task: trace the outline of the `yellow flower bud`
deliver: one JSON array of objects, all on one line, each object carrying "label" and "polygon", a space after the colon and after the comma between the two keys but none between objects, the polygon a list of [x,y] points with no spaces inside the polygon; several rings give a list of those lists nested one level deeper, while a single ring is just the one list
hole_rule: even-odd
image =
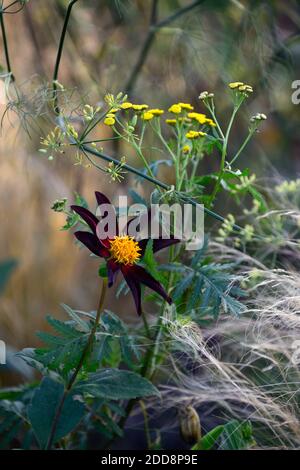
[{"label": "yellow flower bud", "polygon": [[104,124],[108,126],[113,126],[115,123],[115,119],[111,117],[108,117],[104,119]]},{"label": "yellow flower bud", "polygon": [[174,104],[167,110],[172,113],[177,114],[181,113],[182,109],[180,105],[178,104]]}]

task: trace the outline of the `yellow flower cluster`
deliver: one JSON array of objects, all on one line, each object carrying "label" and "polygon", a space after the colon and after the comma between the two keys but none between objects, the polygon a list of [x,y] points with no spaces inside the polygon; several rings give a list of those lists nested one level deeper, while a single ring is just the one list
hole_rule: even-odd
[{"label": "yellow flower cluster", "polygon": [[136,111],[142,111],[147,109],[150,107],[146,104],[134,104],[130,102],[123,102],[120,106],[121,109],[125,110],[132,109]]},{"label": "yellow flower cluster", "polygon": [[158,117],[165,112],[164,111],[164,110],[156,108],[152,109],[150,109],[143,113],[141,117],[144,121],[148,121],[154,118],[154,117]]},{"label": "yellow flower cluster", "polygon": [[194,108],[191,104],[187,103],[180,102],[172,105],[168,110],[170,112],[176,114],[180,114],[183,110],[192,111],[194,110]]},{"label": "yellow flower cluster", "polygon": [[216,125],[212,119],[208,118],[207,117],[205,114],[194,112],[190,112],[192,113],[188,113],[188,117],[197,121],[200,125],[207,124],[211,126],[211,127],[215,127]]},{"label": "yellow flower cluster", "polygon": [[[204,114],[195,112],[194,108],[191,104],[179,102],[180,103],[176,103],[169,107],[168,111],[174,114],[180,114],[184,111],[189,111],[185,117],[178,117],[178,121],[190,122],[190,120],[195,120],[201,125],[207,124],[212,127],[216,126],[215,122]],[[176,125],[177,120],[173,118],[169,119],[166,119],[166,123],[170,125]]]},{"label": "yellow flower cluster", "polygon": [[200,137],[203,137],[207,135],[205,132],[191,130],[186,133],[186,138],[191,140],[196,139]]},{"label": "yellow flower cluster", "polygon": [[232,82],[227,86],[233,90],[235,90],[244,93],[252,93],[253,91],[253,90],[252,86],[249,85],[242,82]]}]

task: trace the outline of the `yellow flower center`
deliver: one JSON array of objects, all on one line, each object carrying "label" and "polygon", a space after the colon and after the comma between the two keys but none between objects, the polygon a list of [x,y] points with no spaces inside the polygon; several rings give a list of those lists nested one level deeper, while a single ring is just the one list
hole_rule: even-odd
[{"label": "yellow flower center", "polygon": [[141,255],[139,252],[141,249],[136,241],[131,237],[127,235],[122,236],[115,236],[113,240],[110,241],[110,252],[113,260],[119,263],[127,265],[131,265],[137,262]]}]

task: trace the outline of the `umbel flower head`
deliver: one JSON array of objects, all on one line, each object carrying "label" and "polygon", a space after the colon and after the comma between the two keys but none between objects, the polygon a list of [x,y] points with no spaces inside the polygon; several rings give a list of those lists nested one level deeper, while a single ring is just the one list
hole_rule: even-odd
[{"label": "umbel flower head", "polygon": [[[84,207],[73,205],[70,208],[77,213],[87,224],[90,228],[92,232],[84,231],[78,231],[74,233],[75,237],[93,253],[97,256],[104,258],[107,266],[108,280],[108,286],[111,287],[114,283],[117,273],[121,272],[132,293],[135,303],[138,315],[142,314],[141,301],[141,283],[156,292],[170,304],[173,302],[160,283],[138,263],[144,255],[149,239],[144,238],[138,241],[133,237],[127,234],[130,232],[130,224],[134,219],[128,222],[125,233],[119,233],[118,225],[116,219],[116,233],[118,234],[111,238],[99,238],[97,228],[100,221],[94,214]],[[166,239],[160,238],[153,240],[153,253],[180,241],[174,238]],[[99,192],[95,192],[98,205],[107,204],[111,205],[109,199],[103,194]]]}]

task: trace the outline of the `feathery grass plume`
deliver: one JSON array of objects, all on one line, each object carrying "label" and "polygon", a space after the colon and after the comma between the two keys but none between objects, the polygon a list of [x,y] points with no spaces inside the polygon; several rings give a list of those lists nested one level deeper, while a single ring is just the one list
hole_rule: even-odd
[{"label": "feathery grass plume", "polygon": [[173,343],[173,353],[171,361],[177,380],[163,387],[164,407],[179,407],[192,403],[199,413],[201,420],[201,412],[212,414],[219,423],[235,418],[241,420],[250,420],[253,425],[253,434],[259,448],[298,448],[300,444],[299,406],[300,360],[300,277],[298,273],[281,269],[270,270],[258,261],[234,249],[216,243],[211,245],[211,253],[227,262],[239,259],[238,273],[243,276],[250,295],[247,301],[247,312],[237,321],[230,316],[223,315],[218,322],[202,331],[196,323],[169,319],[169,329]]}]

